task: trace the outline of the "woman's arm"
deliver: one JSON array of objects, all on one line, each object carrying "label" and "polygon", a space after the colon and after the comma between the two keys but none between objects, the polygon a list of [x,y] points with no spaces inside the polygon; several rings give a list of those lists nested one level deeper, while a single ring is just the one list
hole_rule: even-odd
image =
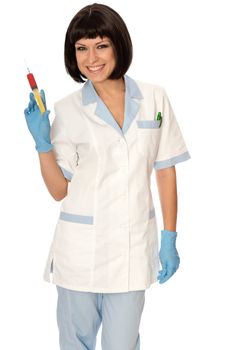
[{"label": "woman's arm", "polygon": [[[42,115],[35,100],[33,93],[30,93],[29,99],[30,98],[28,106],[24,111],[24,113],[29,131],[34,139],[36,147],[35,147],[38,152],[40,164],[41,172],[45,183],[47,187],[49,192],[55,200],[59,201],[63,199],[67,194],[68,180],[64,177],[62,172],[56,161],[56,159],[53,150],[53,146],[51,142],[50,133],[51,129],[50,125],[49,116],[50,111],[46,109],[46,110]],[[41,90],[41,97],[45,107],[46,103],[45,94],[43,90]]]},{"label": "woman's arm", "polygon": [[159,194],[162,213],[163,219],[163,225],[165,230],[176,231],[177,215],[177,190],[176,175],[175,166],[163,169],[156,170],[156,177],[158,190]]},{"label": "woman's arm", "polygon": [[38,153],[39,157],[41,172],[42,175],[45,183],[49,192],[55,200],[59,201],[63,199],[67,194],[68,180],[64,177],[62,172],[60,168],[57,164],[55,158],[53,150],[52,150],[48,152],[46,152]]}]

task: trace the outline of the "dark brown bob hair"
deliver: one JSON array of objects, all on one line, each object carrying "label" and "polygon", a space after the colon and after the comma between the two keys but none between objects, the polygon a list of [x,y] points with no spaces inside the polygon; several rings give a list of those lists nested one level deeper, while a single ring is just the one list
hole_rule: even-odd
[{"label": "dark brown bob hair", "polygon": [[119,79],[126,73],[132,61],[133,49],[130,35],[125,23],[118,13],[108,6],[101,4],[94,3],[83,8],[77,13],[71,21],[66,32],[64,52],[64,57],[66,70],[75,81],[82,83],[87,79],[80,71],[77,65],[76,58],[75,45],[76,41],[82,38],[86,38],[93,39],[100,35],[101,39],[105,36],[111,40],[114,49],[116,60],[116,66],[109,78],[110,79]]}]

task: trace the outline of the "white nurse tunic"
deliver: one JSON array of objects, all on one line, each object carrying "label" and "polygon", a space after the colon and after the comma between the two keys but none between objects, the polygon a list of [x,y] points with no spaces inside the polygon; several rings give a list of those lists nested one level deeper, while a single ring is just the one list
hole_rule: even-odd
[{"label": "white nurse tunic", "polygon": [[[69,179],[67,196],[63,199],[59,216],[44,273],[44,279],[65,288],[79,291],[102,292],[123,292],[146,289],[156,281],[159,267],[157,224],[151,190],[150,178],[153,170],[169,167],[190,158],[189,154],[166,93],[162,87],[134,80],[125,74],[125,104],[124,123],[121,129],[110,112],[97,94],[89,79],[81,89],[64,98],[55,104],[55,117],[51,130],[51,138],[57,162],[66,178]],[[162,123],[155,117],[161,111]]]}]

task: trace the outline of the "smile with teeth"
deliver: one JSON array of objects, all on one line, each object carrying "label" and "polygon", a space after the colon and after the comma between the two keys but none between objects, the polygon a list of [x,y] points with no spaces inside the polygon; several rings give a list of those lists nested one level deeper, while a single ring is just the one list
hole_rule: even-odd
[{"label": "smile with teeth", "polygon": [[103,69],[104,65],[103,63],[103,65],[93,66],[90,67],[90,66],[87,67],[90,72],[97,72]]}]

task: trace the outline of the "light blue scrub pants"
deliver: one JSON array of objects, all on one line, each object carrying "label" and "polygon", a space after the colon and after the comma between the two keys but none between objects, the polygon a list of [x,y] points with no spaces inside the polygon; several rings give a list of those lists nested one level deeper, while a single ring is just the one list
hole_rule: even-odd
[{"label": "light blue scrub pants", "polygon": [[102,329],[101,340],[102,350],[140,350],[140,342],[139,327],[142,313],[145,301],[145,290],[132,291],[123,293],[99,293],[75,291],[67,289],[57,286],[58,295],[57,308],[57,320],[59,331],[60,350],[94,350],[96,345],[96,339],[99,328],[102,321]]}]

